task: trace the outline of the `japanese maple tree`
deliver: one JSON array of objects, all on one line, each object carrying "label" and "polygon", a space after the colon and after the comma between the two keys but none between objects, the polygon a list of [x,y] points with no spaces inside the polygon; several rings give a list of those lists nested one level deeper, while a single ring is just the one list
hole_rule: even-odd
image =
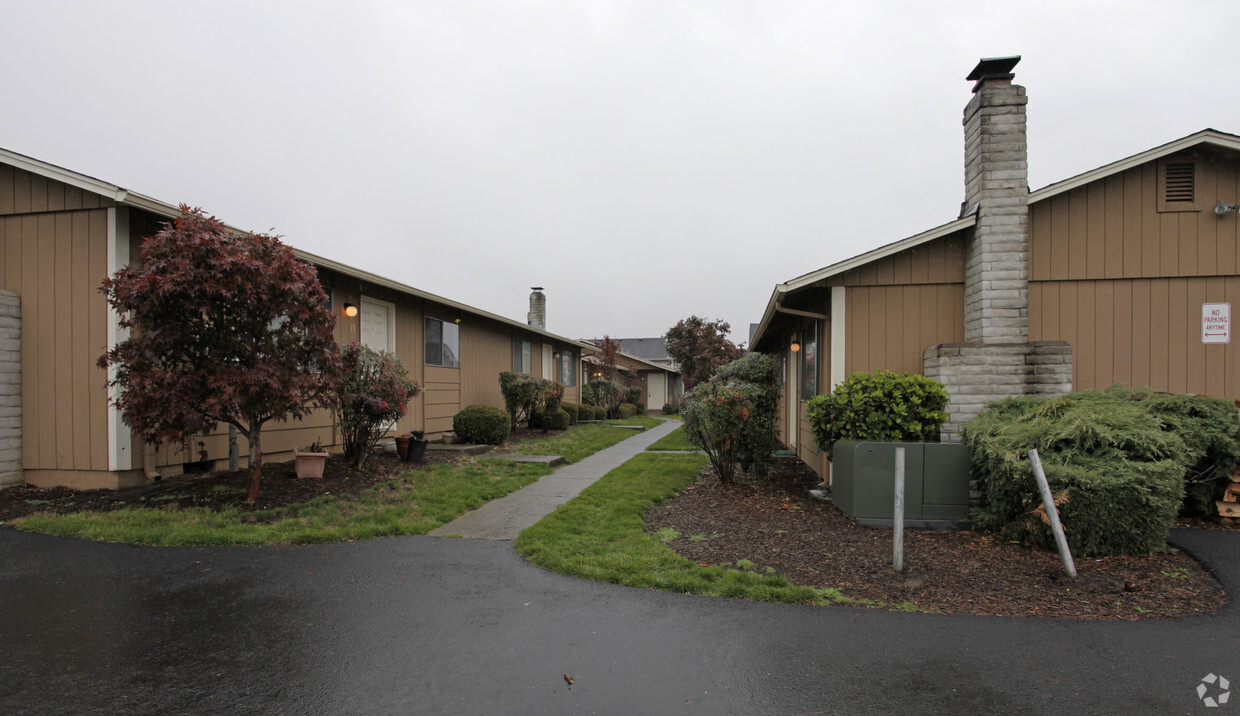
[{"label": "japanese maple tree", "polygon": [[740,357],[743,351],[729,340],[730,324],[721,320],[709,321],[694,315],[680,321],[668,331],[665,337],[668,355],[678,363],[686,391],[709,380],[719,367]]},{"label": "japanese maple tree", "polygon": [[126,425],[150,442],[178,442],[191,435],[212,431],[220,422],[233,426],[249,441],[250,501],[258,499],[263,459],[260,434],[266,422],[305,418],[316,407],[333,405],[342,365],[332,333],[335,321],[313,266],[296,259],[293,250],[271,235],[233,233],[216,219],[182,204],[181,215],[143,243],[140,266],[127,266],[103,282],[102,290],[130,335],[98,359],[99,366],[114,369],[108,384],[120,389],[114,401]]},{"label": "japanese maple tree", "polygon": [[594,341],[594,345],[600,349],[597,359],[602,378],[611,381],[616,381],[618,372],[617,365],[617,357],[619,353],[620,343],[606,335],[601,341]]}]

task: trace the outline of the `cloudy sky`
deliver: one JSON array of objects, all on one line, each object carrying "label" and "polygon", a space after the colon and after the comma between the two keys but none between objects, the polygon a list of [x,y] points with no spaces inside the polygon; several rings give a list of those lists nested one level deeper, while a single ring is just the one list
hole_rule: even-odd
[{"label": "cloudy sky", "polygon": [[963,197],[961,115],[972,85],[963,79],[980,58],[1022,54],[1016,81],[1029,89],[1030,184],[1034,189],[1208,127],[1240,134],[1240,4],[1233,0],[1006,2],[567,1],[239,2],[40,2],[5,3],[0,19],[0,146],[170,202],[200,206],[235,226],[279,233],[297,247],[502,315],[524,321],[530,285],[547,287],[549,330],[573,337],[658,335],[690,313],[731,322],[735,341],[745,340],[777,283],[952,220]]}]

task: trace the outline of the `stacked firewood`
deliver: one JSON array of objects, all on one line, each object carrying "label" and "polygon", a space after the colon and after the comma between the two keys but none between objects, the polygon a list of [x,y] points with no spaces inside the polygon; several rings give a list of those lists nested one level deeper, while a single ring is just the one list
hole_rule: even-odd
[{"label": "stacked firewood", "polygon": [[1240,518],[1240,467],[1237,467],[1230,477],[1230,481],[1226,486],[1221,500],[1215,502],[1219,515],[1224,518]]}]

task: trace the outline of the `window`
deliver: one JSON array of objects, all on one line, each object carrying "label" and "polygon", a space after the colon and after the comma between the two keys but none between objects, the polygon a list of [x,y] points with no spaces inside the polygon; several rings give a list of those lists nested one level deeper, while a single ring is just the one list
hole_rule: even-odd
[{"label": "window", "polygon": [[802,383],[801,388],[801,400],[806,401],[818,394],[818,322],[814,321],[809,329],[804,331],[801,352],[802,359],[801,368]]},{"label": "window", "polygon": [[334,311],[335,307],[334,298],[334,290],[332,287],[322,286],[325,296],[324,306],[330,311]]},{"label": "window", "polygon": [[531,341],[513,338],[513,372],[519,374],[530,374],[532,370],[532,348]]},{"label": "window", "polygon": [[556,380],[562,385],[567,387],[576,385],[576,376],[577,360],[575,350],[555,352],[556,376]]},{"label": "window", "polygon": [[459,368],[459,326],[454,323],[449,323],[438,319],[426,317],[426,356],[425,360],[427,365],[454,368]]}]

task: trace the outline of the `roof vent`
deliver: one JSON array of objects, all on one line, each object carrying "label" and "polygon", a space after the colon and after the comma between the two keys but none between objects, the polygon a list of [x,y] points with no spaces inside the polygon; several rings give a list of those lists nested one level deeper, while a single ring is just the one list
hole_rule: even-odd
[{"label": "roof vent", "polygon": [[1164,202],[1193,202],[1195,198],[1195,171],[1194,162],[1166,162],[1165,169]]}]

